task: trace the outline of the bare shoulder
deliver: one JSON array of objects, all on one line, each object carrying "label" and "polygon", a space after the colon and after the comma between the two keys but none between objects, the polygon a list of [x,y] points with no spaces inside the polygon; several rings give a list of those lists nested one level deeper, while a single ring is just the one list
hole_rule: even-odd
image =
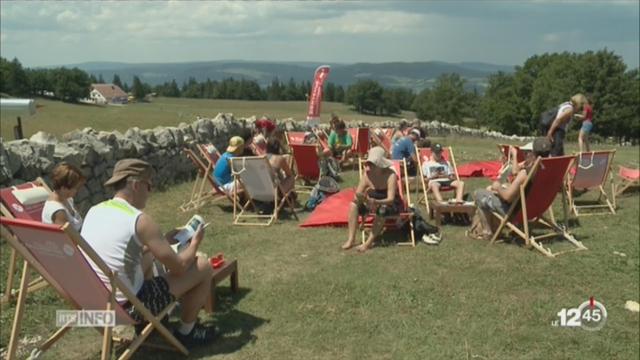
[{"label": "bare shoulder", "polygon": [[136,226],[136,232],[140,240],[144,243],[151,239],[155,238],[159,231],[159,226],[148,214],[142,213],[139,217]]}]

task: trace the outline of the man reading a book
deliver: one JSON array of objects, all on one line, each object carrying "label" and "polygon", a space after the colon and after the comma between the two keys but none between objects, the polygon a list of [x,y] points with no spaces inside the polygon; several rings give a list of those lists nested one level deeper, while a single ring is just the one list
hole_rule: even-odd
[{"label": "man reading a book", "polygon": [[456,192],[455,203],[464,203],[463,199],[464,191],[464,182],[456,179],[456,177],[449,162],[442,157],[443,147],[441,144],[437,143],[431,147],[432,155],[430,159],[423,164],[422,173],[428,180],[428,188],[433,192],[434,196],[439,203],[444,203],[440,190],[442,188],[454,188]]},{"label": "man reading a book", "polygon": [[[181,309],[181,322],[175,333],[176,338],[187,347],[209,343],[214,337],[214,328],[196,324],[199,312],[211,294],[211,280],[213,271],[207,258],[197,256],[196,252],[204,237],[203,225],[199,225],[185,248],[179,253],[173,252],[169,243],[175,241],[176,230],[163,235],[159,225],[147,214],[143,212],[152,190],[153,167],[148,163],[138,159],[124,159],[117,162],[113,171],[112,177],[105,182],[105,186],[111,186],[116,193],[113,198],[93,206],[87,214],[81,235],[106,264],[155,316],[176,299],[180,299]],[[159,276],[153,276],[151,269],[154,258],[167,268],[168,272]],[[124,304],[133,320],[141,321],[143,318],[135,307]],[[109,287],[110,281],[95,264],[91,264],[99,278]],[[119,290],[116,294],[116,300],[122,303],[127,299]],[[147,324],[141,323],[136,326],[136,331],[140,331]]]}]

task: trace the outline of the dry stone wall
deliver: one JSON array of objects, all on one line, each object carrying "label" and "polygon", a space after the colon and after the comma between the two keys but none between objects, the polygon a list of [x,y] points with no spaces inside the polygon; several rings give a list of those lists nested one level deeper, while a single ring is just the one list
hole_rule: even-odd
[{"label": "dry stone wall", "polygon": [[[87,178],[87,182],[76,197],[76,203],[80,212],[85,213],[89,207],[111,196],[108,190],[102,184],[109,178],[115,164],[118,160],[126,158],[141,158],[152,164],[156,171],[154,182],[158,188],[162,188],[175,183],[192,179],[196,174],[195,168],[182,152],[183,148],[198,143],[212,143],[219,149],[224,149],[229,137],[238,134],[243,128],[252,127],[256,118],[235,119],[232,114],[219,113],[214,119],[200,118],[190,124],[182,123],[176,127],[159,127],[152,129],[131,128],[124,133],[99,131],[89,128],[65,134],[61,139],[46,133],[38,132],[29,139],[0,142],[0,186],[5,187],[26,182],[41,176],[48,181],[49,173],[57,163],[64,161],[78,166]],[[499,138],[503,140],[524,141],[528,139],[515,136],[506,136],[496,132],[489,132],[434,122],[423,122],[430,136],[448,136],[452,135]],[[279,126],[288,131],[305,130],[305,124],[291,119],[279,120]],[[366,125],[361,122],[349,122],[350,127]],[[390,122],[375,124],[382,127],[397,125]]]}]

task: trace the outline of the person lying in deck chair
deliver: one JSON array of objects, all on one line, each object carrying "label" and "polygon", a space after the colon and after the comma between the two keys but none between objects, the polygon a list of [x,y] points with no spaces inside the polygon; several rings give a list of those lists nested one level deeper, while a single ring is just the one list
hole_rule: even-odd
[{"label": "person lying in deck chair", "polygon": [[491,214],[492,210],[504,216],[508,210],[512,203],[518,196],[518,192],[520,187],[527,179],[530,168],[534,163],[538,156],[543,157],[548,157],[551,150],[551,143],[546,137],[538,137],[533,142],[522,147],[521,150],[525,151],[525,160],[523,164],[518,164],[516,156],[512,156],[512,167],[518,171],[511,183],[503,184],[495,180],[487,189],[478,189],[474,194],[476,205],[479,211],[477,213],[479,217],[482,230],[482,234],[475,235],[468,233],[469,236],[476,237],[485,240],[490,240],[498,225],[494,220],[496,218]]},{"label": "person lying in deck chair", "polygon": [[[143,212],[152,190],[152,181],[153,169],[149,163],[138,159],[125,159],[117,162],[111,178],[105,182],[105,186],[111,186],[116,191],[113,198],[92,207],[87,214],[81,234],[86,241],[109,267],[155,316],[176,299],[181,299],[181,323],[174,336],[187,347],[210,343],[216,334],[213,327],[207,328],[197,323],[198,313],[205,304],[211,292],[212,267],[206,258],[196,256],[196,252],[204,236],[204,230],[201,224],[186,247],[178,254],[171,249],[169,242],[173,242],[177,231],[173,230],[163,236],[159,226],[149,215]],[[153,277],[152,265],[155,258],[169,270],[164,275]],[[144,317],[131,305],[127,310],[134,320],[142,321]],[[96,265],[90,262],[98,277],[108,286],[109,280]],[[116,302],[125,302],[126,298],[119,290],[116,294]],[[144,325],[136,327],[140,332]]]},{"label": "person lying in deck chair", "polygon": [[234,183],[231,172],[231,168],[229,163],[229,159],[243,154],[244,148],[244,140],[238,136],[233,136],[229,141],[229,145],[216,164],[213,172],[213,176],[217,184],[228,194],[233,194]]},{"label": "person lying in deck chair", "polygon": [[464,182],[456,179],[456,176],[451,165],[442,155],[443,151],[443,146],[438,143],[430,147],[432,151],[432,156],[428,161],[423,164],[422,173],[429,180],[428,185],[434,196],[439,203],[444,202],[440,190],[442,186],[446,188],[450,187],[455,189],[456,194],[455,201],[458,203],[463,203],[464,187]]}]

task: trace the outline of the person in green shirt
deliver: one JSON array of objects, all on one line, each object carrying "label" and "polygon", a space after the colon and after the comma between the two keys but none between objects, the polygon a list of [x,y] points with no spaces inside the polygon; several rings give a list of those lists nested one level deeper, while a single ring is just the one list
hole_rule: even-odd
[{"label": "person in green shirt", "polygon": [[335,130],[329,135],[328,142],[330,150],[332,156],[336,158],[340,158],[342,163],[346,162],[352,155],[352,147],[353,141],[351,136],[346,129],[346,125],[344,121],[340,121],[336,126]]}]

